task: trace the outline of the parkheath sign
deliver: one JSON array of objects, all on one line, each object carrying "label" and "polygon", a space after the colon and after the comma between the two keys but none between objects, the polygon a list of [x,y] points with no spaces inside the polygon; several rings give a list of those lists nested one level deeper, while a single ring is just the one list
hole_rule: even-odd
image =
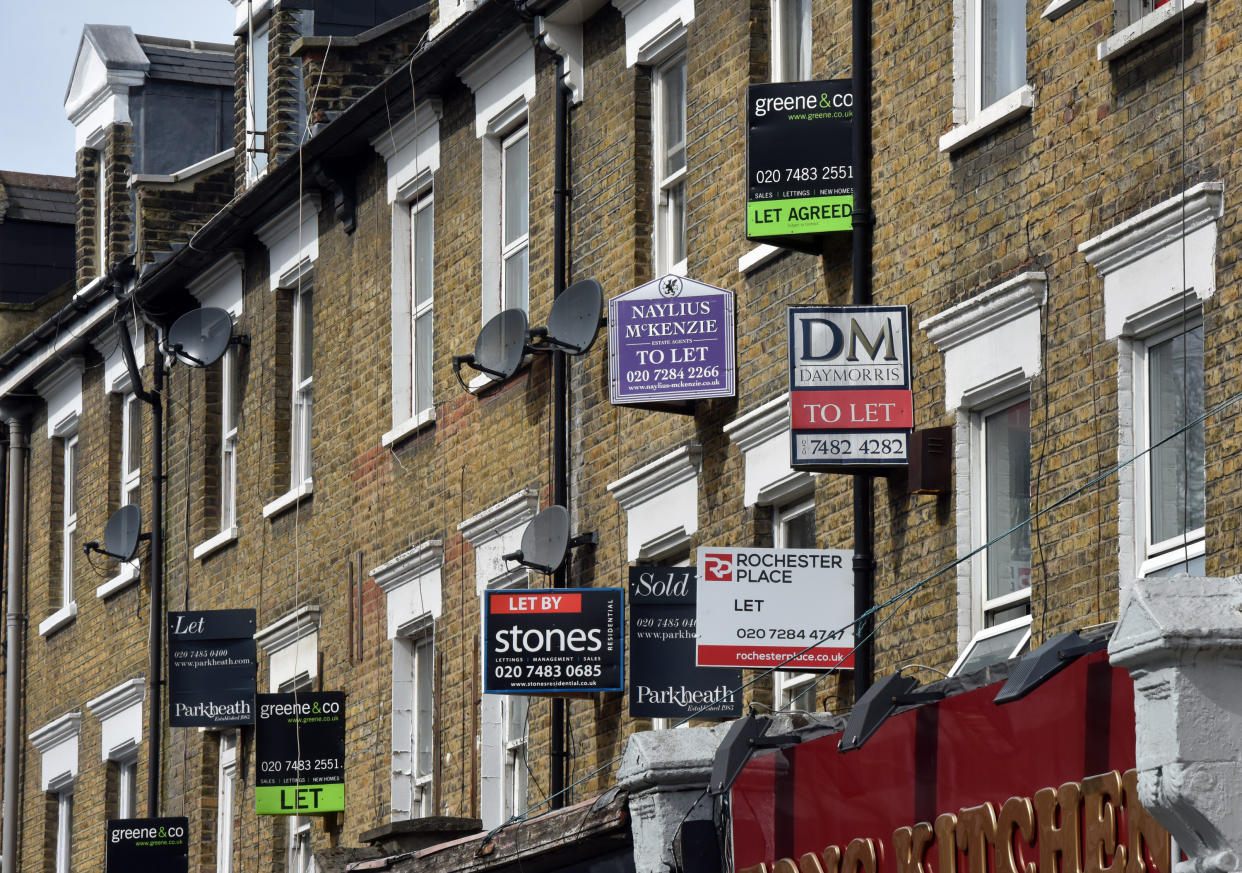
[{"label": "parkheath sign", "polygon": [[791,433],[791,467],[840,472],[888,467],[908,463],[908,437],[913,427],[908,312],[905,306],[801,306],[788,308]]},{"label": "parkheath sign", "polygon": [[854,188],[852,148],[853,100],[851,80],[838,80],[761,84],[748,87],[748,123],[746,236],[753,240],[811,251],[819,251],[818,234],[851,230]]}]

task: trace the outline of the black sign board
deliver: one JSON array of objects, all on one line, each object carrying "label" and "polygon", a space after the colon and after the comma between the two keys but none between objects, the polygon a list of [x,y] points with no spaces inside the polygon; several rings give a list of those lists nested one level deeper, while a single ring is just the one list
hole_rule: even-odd
[{"label": "black sign board", "polygon": [[502,590],[485,592],[484,607],[485,648],[484,663],[484,691],[490,693],[555,694],[575,692],[620,691],[623,687],[623,591],[619,588]]},{"label": "black sign board", "polygon": [[748,86],[748,125],[746,234],[748,239],[816,253],[822,251],[821,233],[851,230],[854,191],[852,135],[853,113],[852,83],[849,79],[776,83]]},{"label": "black sign board", "polygon": [[742,715],[741,693],[742,673],[741,669],[696,667],[696,601],[697,569],[692,567],[631,567],[629,573],[630,615],[630,662],[629,707],[631,716],[651,718],[736,718]]},{"label": "black sign board", "polygon": [[168,617],[170,684],[169,722],[174,727],[224,727],[254,723],[254,699],[256,691],[256,645],[255,641],[256,613],[250,609],[186,612],[169,612]]},{"label": "black sign board", "polygon": [[189,827],[187,817],[111,819],[106,822],[106,873],[132,873],[137,870],[146,873],[188,873],[188,859]]},{"label": "black sign board", "polygon": [[262,694],[256,696],[256,811],[260,814],[305,815],[344,811],[345,751],[345,696],[343,692],[306,692]]}]

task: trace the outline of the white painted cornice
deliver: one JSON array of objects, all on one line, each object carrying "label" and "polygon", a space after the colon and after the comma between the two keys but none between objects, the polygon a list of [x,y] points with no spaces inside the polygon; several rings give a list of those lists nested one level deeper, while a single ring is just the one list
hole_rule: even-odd
[{"label": "white painted cornice", "polygon": [[288,647],[302,639],[318,632],[320,621],[320,605],[306,605],[255,633],[256,643],[267,652],[275,652]]},{"label": "white painted cornice", "polygon": [[1078,249],[1089,263],[1103,276],[1146,255],[1154,253],[1198,229],[1219,220],[1223,215],[1223,184],[1219,182],[1202,183],[1151,208],[1080,244]]},{"label": "white painted cornice", "polygon": [[702,447],[696,443],[689,443],[610,484],[605,488],[626,510],[697,476],[702,454]]},{"label": "white painted cornice", "polygon": [[429,540],[415,546],[372,570],[371,574],[378,586],[387,593],[391,592],[411,579],[440,568],[443,562],[443,544],[441,540]]},{"label": "white painted cornice", "polygon": [[476,547],[480,543],[495,539],[528,522],[534,515],[538,506],[538,493],[533,489],[524,489],[460,523],[456,528],[462,533],[466,540]]},{"label": "white painted cornice", "polygon": [[1047,297],[1047,275],[1041,272],[1025,272],[984,291],[923,321],[919,325],[941,351],[953,348],[967,341],[981,336],[1042,306]]}]

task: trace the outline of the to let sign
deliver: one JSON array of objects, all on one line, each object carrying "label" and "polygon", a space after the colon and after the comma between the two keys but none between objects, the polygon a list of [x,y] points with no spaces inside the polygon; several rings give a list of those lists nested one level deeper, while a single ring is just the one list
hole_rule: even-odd
[{"label": "to let sign", "polygon": [[700,547],[698,553],[697,632],[697,663],[701,666],[717,666],[811,670],[853,668],[854,637],[852,552],[840,550]]},{"label": "to let sign", "polygon": [[608,300],[610,384],[611,402],[615,405],[660,403],[735,396],[735,334],[734,293],[676,275],[668,275]]},{"label": "to let sign", "polygon": [[752,85],[748,88],[748,119],[746,235],[751,239],[802,250],[817,251],[822,247],[818,234],[851,230],[854,193],[852,131],[854,111],[851,80],[789,82]]},{"label": "to let sign", "polygon": [[341,692],[306,692],[256,695],[256,812],[260,814],[311,815],[344,810],[345,744],[345,695]]},{"label": "to let sign", "polygon": [[913,406],[911,393],[908,312],[905,306],[805,306],[788,308],[791,435],[791,466],[840,472],[905,464],[908,460],[908,437],[913,427]]},{"label": "to let sign", "polygon": [[187,612],[169,612],[168,617],[170,684],[169,724],[175,727],[219,727],[254,724],[256,645],[255,641],[256,613],[251,609]]},{"label": "to let sign", "polygon": [[486,591],[484,601],[484,691],[488,693],[552,694],[598,691],[617,691],[623,688],[623,600],[620,588],[550,589]]}]

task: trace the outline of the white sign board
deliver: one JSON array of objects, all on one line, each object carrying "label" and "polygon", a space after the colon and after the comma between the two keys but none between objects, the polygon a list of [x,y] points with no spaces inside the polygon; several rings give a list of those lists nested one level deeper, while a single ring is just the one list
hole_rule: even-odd
[{"label": "white sign board", "polygon": [[854,621],[852,552],[847,550],[702,547],[698,549],[697,644],[697,665],[707,666],[825,670],[853,667]]}]

